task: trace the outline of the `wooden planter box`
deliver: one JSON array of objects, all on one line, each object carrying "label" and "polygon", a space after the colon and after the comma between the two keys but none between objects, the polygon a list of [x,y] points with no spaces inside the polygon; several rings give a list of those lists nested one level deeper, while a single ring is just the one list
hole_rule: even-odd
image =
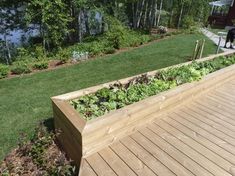
[{"label": "wooden planter box", "polygon": [[[87,94],[95,92],[100,89],[116,82],[112,82],[105,84],[89,88],[66,94],[54,97],[52,97],[52,102],[54,115],[55,127],[61,131],[58,137],[60,143],[66,152],[76,163],[79,167],[81,157],[85,157],[94,153],[118,140],[123,137],[129,135],[134,132],[139,128],[149,122],[166,112],[191,100],[197,96],[215,87],[232,78],[235,74],[235,65],[234,65],[208,75],[198,82],[189,83],[182,85],[170,90],[148,98],[115,111],[113,111],[96,119],[89,121],[84,120],[78,112],[69,104],[69,100],[71,100]],[[219,54],[199,60],[201,61],[208,60],[225,54]],[[126,78],[118,81],[122,83],[126,83],[135,77]],[[147,74],[154,75],[157,71],[147,73]],[[189,64],[189,62],[184,64]]]}]

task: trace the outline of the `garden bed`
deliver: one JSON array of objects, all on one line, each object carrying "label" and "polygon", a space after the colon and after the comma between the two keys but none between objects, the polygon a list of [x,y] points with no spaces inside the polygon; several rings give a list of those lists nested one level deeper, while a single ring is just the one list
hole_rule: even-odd
[{"label": "garden bed", "polygon": [[[235,75],[235,64],[227,67],[203,77],[200,81],[196,81],[189,83],[182,84],[177,87],[158,94],[151,96],[140,101],[116,110],[111,111],[97,118],[87,121],[83,114],[80,113],[71,106],[71,100],[78,99],[87,95],[92,94],[103,88],[109,88],[109,86],[115,84],[117,81],[89,88],[55,97],[52,98],[55,123],[56,129],[60,129],[61,131],[59,138],[61,144],[64,149],[71,158],[77,162],[75,163],[79,166],[81,157],[85,157],[107,146],[123,137],[132,133],[140,127],[156,118],[162,114],[193,99],[197,96],[221,84],[231,78],[231,75]],[[225,55],[230,55],[233,53],[225,53],[216,55],[199,60],[200,62],[213,59]],[[124,85],[135,78],[141,75],[136,76],[120,80],[117,83]],[[151,77],[160,71],[154,71],[145,74]],[[188,65],[190,62],[180,65]],[[178,66],[172,66],[178,68]]]}]

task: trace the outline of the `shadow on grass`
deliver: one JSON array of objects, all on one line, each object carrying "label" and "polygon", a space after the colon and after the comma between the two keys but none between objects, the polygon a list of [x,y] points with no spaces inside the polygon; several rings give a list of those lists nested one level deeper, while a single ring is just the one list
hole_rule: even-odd
[{"label": "shadow on grass", "polygon": [[54,124],[54,118],[52,117],[50,117],[48,118],[42,122],[44,126],[45,126],[49,133],[50,132],[54,132],[55,129]]}]

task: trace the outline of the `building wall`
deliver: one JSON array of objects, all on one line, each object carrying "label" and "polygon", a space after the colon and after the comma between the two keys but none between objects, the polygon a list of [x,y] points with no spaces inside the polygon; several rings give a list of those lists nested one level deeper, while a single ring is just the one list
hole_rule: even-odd
[{"label": "building wall", "polygon": [[235,19],[235,4],[234,2],[232,8],[231,6],[228,14],[227,23],[227,25],[234,25],[232,23],[232,19]]}]

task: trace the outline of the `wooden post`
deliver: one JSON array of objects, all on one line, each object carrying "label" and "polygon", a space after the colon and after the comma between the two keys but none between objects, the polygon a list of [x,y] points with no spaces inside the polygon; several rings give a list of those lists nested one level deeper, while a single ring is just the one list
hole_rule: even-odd
[{"label": "wooden post", "polygon": [[195,48],[193,54],[192,60],[195,60],[195,58],[198,48],[199,41],[197,39],[195,46]]},{"label": "wooden post", "polygon": [[200,54],[199,58],[201,59],[203,54],[205,43],[205,38],[202,42]]},{"label": "wooden post", "polygon": [[221,39],[222,41],[222,36],[220,36],[219,39],[218,46],[217,47],[216,54],[218,54],[220,49]]},{"label": "wooden post", "polygon": [[199,58],[200,53],[202,45],[202,41],[200,40],[199,39],[198,46],[195,56],[195,60]]}]

